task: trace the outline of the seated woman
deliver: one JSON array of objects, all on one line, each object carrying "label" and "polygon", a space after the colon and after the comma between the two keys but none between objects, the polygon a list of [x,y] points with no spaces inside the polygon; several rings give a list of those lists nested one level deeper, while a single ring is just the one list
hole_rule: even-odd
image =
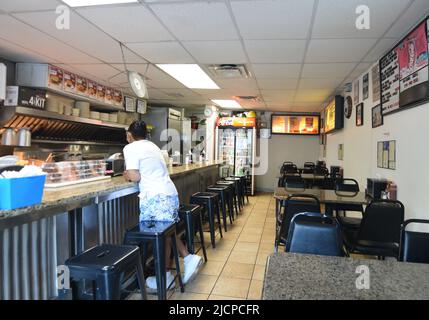
[{"label": "seated woman", "polygon": [[[160,149],[155,144],[150,141],[146,140],[147,134],[146,124],[142,121],[134,121],[127,130],[127,140],[129,143],[123,150],[125,161],[126,170],[123,175],[127,181],[135,182],[139,182],[140,214],[140,221],[179,221],[178,213],[179,203],[178,194],[174,184],[170,178],[167,167]],[[190,254],[182,241],[177,237],[177,245],[179,253],[184,259],[184,269],[183,282],[187,283],[197,274],[198,270],[202,263],[202,258],[197,255]],[[171,241],[166,242],[166,256],[167,266],[172,263],[171,256]],[[147,286],[151,289],[156,290],[156,277],[148,277],[146,280]],[[173,276],[169,270],[166,278],[169,285],[173,279]]]}]

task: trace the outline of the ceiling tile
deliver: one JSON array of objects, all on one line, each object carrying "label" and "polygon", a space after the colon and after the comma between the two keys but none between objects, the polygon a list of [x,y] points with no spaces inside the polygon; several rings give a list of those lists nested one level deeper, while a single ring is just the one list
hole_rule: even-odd
[{"label": "ceiling tile", "polygon": [[295,90],[261,90],[263,97],[264,100],[267,104],[268,105],[269,103],[274,104],[284,104],[288,103],[289,104],[292,102],[295,95]]},{"label": "ceiling tile", "polygon": [[360,62],[378,40],[374,39],[314,39],[310,41],[306,59],[306,62],[315,63],[344,62]]},{"label": "ceiling tile", "polygon": [[241,43],[240,41],[232,41],[183,41],[182,43],[190,53],[199,63],[210,64],[226,64],[231,63],[235,64],[242,63],[246,63],[247,59]]},{"label": "ceiling tile", "polygon": [[300,80],[300,84],[298,90],[307,89],[324,89],[333,90],[340,85],[344,78],[303,78]]},{"label": "ceiling tile", "polygon": [[9,16],[3,16],[0,20],[0,37],[42,55],[49,57],[53,60],[62,63],[99,63],[100,61],[66,45],[56,40]]},{"label": "ceiling tile", "polygon": [[180,40],[236,40],[238,37],[235,27],[225,3],[202,1],[201,2],[189,3],[155,4],[150,6],[156,14],[173,34]]},{"label": "ceiling tile", "polygon": [[325,63],[321,64],[304,64],[302,74],[302,78],[345,78],[353,69],[356,65],[356,63]]},{"label": "ceiling tile", "polygon": [[246,40],[245,43],[246,48],[249,58],[252,63],[302,63],[305,49],[306,40]]},{"label": "ceiling tile", "polygon": [[54,9],[61,4],[63,4],[62,2],[54,0],[1,0],[0,5],[0,10],[7,12],[26,11],[41,10],[45,10]]},{"label": "ceiling tile", "polygon": [[301,90],[297,91],[294,102],[316,102],[323,101],[331,94],[331,90],[327,89],[313,89],[311,90]]},{"label": "ceiling tile", "polygon": [[314,2],[313,0],[273,0],[271,1],[246,1],[232,2],[231,6],[240,31],[241,36],[245,39],[305,39],[309,32]]},{"label": "ceiling tile", "polygon": [[73,69],[68,71],[79,73],[78,74],[83,71],[96,77],[104,80],[107,81],[112,77],[118,74],[120,71],[109,65],[105,64],[69,64],[72,68]]},{"label": "ceiling tile", "polygon": [[143,57],[153,63],[196,63],[193,59],[186,51],[178,42],[169,41],[167,42],[157,42],[135,43],[128,43],[127,46],[139,55]]},{"label": "ceiling tile", "polygon": [[294,78],[298,78],[300,73],[301,68],[301,64],[253,64],[251,65],[254,74],[257,79],[268,78],[274,79],[275,78],[287,79]]},{"label": "ceiling tile", "polygon": [[412,4],[410,8],[398,19],[396,21],[390,30],[387,32],[386,37],[401,38],[405,36],[415,25],[421,21],[427,16],[429,15],[429,0],[415,0]]},{"label": "ceiling tile", "polygon": [[365,72],[369,70],[369,69],[372,65],[372,63],[367,63],[363,62],[363,63],[358,64],[351,74],[350,73],[349,77],[354,78],[356,78],[360,76]]},{"label": "ceiling tile", "polygon": [[[148,69],[148,64],[141,64],[127,63],[126,66],[128,71],[134,71],[138,72],[144,76]],[[112,64],[110,65],[117,69],[122,71],[126,71],[125,70],[124,64],[120,63],[121,64]]]},{"label": "ceiling tile", "polygon": [[147,8],[139,4],[135,5],[100,7],[94,8],[90,7],[78,9],[76,11],[116,39],[122,42],[135,42],[158,41],[172,40],[172,37],[169,33]]},{"label": "ceiling tile", "polygon": [[0,38],[1,45],[0,46],[0,57],[16,62],[44,63],[51,62],[58,62],[58,61],[42,55],[31,50],[22,47],[7,41],[4,39]]},{"label": "ceiling tile", "polygon": [[263,89],[264,90],[295,90],[297,86],[298,82],[298,79],[274,79],[262,78],[257,80],[259,88]]},{"label": "ceiling tile", "polygon": [[185,88],[182,84],[173,78],[171,77],[161,70],[151,65],[150,65],[148,69],[146,77],[147,76],[148,78],[147,83],[151,86],[155,88],[163,89],[168,88]]},{"label": "ceiling tile", "polygon": [[384,39],[380,39],[380,40],[375,46],[367,55],[363,60],[363,61],[368,62],[374,62],[378,60],[385,54],[390,50],[392,49],[394,45],[398,42],[399,39],[393,38],[382,38]]},{"label": "ceiling tile", "polygon": [[224,89],[235,90],[242,89],[253,90],[257,89],[257,85],[255,79],[251,78],[243,79],[224,79],[216,78],[214,77],[213,79],[217,84],[220,88]]},{"label": "ceiling tile", "polygon": [[[409,1],[399,0],[349,0],[345,1],[331,0],[324,0],[319,2],[318,10],[316,15],[312,34],[313,38],[377,38],[381,37],[400,14],[406,7]],[[356,20],[358,16],[355,9],[361,5],[367,5],[370,10],[370,29],[366,30],[360,30],[356,28]]]},{"label": "ceiling tile", "polygon": [[[122,62],[122,57],[119,43],[99,29],[75,13],[71,12],[70,22],[72,27],[68,30],[61,30],[57,29],[55,23],[56,15],[55,11],[44,11],[42,12],[36,12],[13,14],[16,18],[44,32],[69,45],[105,62],[112,63],[117,63]],[[127,62],[144,62],[143,58],[136,56],[124,47],[124,54]]]}]

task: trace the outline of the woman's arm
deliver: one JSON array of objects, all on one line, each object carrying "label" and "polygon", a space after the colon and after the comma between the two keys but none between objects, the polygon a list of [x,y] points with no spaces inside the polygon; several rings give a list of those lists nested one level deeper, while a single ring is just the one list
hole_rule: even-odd
[{"label": "woman's arm", "polygon": [[138,170],[126,170],[128,171],[124,171],[123,175],[126,180],[132,182],[139,182],[141,178],[140,174]]}]

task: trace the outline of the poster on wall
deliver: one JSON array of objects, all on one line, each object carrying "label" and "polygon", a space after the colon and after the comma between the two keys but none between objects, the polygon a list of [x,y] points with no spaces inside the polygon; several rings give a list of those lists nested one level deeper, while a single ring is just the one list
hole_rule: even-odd
[{"label": "poster on wall", "polygon": [[353,101],[355,105],[359,103],[359,88],[360,90],[359,83],[360,79],[359,79],[355,81],[353,85]]},{"label": "poster on wall", "polygon": [[381,102],[384,116],[385,115],[425,100],[429,99],[429,62],[428,19],[420,24],[415,28],[403,39],[399,43],[396,47],[380,60]]},{"label": "poster on wall", "polygon": [[363,84],[362,88],[363,92],[363,100],[364,100],[368,99],[369,95],[369,73],[368,73],[363,76]]},{"label": "poster on wall", "polygon": [[373,103],[375,103],[379,101],[380,99],[380,81],[379,66],[377,63],[376,65],[372,67],[371,71],[372,87],[372,95]]},{"label": "poster on wall", "polygon": [[383,142],[378,142],[377,147],[377,167],[379,168],[383,168]]},{"label": "poster on wall", "polygon": [[339,144],[338,147],[338,160],[342,160],[340,161],[344,160],[344,146],[343,144]]},{"label": "poster on wall", "polygon": [[397,54],[395,50],[393,50],[390,52],[380,60],[381,92],[381,101],[382,105],[383,115],[385,115],[399,109],[399,94],[400,90],[399,77],[399,66],[397,58]]},{"label": "poster on wall", "polygon": [[378,142],[377,147],[377,167],[385,169],[389,169],[394,170],[396,169],[396,141],[392,140],[394,141],[382,141]]}]

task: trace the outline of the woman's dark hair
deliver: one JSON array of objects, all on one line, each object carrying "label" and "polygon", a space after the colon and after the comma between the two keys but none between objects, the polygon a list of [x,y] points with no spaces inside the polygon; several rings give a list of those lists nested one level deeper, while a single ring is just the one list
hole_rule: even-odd
[{"label": "woman's dark hair", "polygon": [[143,121],[134,121],[129,127],[127,131],[131,133],[131,134],[135,140],[139,140],[146,139],[147,137],[147,127],[145,122]]}]

